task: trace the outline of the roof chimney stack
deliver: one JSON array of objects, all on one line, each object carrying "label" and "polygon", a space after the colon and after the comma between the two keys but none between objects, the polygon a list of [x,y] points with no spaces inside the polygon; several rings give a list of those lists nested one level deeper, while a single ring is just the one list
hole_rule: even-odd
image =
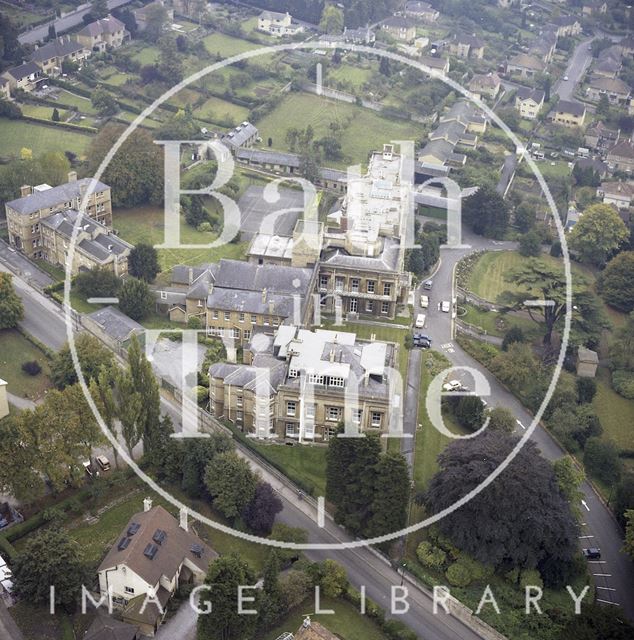
[{"label": "roof chimney stack", "polygon": [[265,288],[263,288],[262,293],[262,304],[265,304],[267,299],[267,289]]},{"label": "roof chimney stack", "polygon": [[75,171],[69,171],[68,174],[68,181],[69,183],[76,182],[77,180],[77,172]]},{"label": "roof chimney stack", "polygon": [[28,185],[24,185],[20,187],[21,197],[25,197],[32,194],[33,191],[32,186]]},{"label": "roof chimney stack", "polygon": [[144,512],[149,512],[152,508],[152,499],[148,497],[146,497],[143,501]]}]

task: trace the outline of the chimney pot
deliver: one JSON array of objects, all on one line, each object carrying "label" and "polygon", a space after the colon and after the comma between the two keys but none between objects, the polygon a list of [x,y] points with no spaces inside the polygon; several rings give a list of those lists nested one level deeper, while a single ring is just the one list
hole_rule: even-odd
[{"label": "chimney pot", "polygon": [[20,187],[21,197],[24,197],[32,194],[32,186],[28,185],[24,185]]}]

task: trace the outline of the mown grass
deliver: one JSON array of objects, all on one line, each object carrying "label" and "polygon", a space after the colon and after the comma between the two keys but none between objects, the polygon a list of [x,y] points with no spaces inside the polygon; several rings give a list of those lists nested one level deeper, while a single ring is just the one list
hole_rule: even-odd
[{"label": "mown grass", "polygon": [[[18,331],[14,329],[5,329],[0,332],[0,377],[8,383],[7,390],[14,395],[25,398],[36,399],[42,396],[47,389],[51,387],[49,361],[45,354]],[[26,361],[37,361],[43,370],[35,376],[31,376],[22,371],[21,366]]]},{"label": "mown grass", "polygon": [[35,156],[51,151],[70,151],[80,156],[84,155],[91,139],[91,134],[64,129],[60,127],[41,125],[36,123],[12,120],[0,117],[0,138],[1,142],[0,155],[5,156],[13,155],[19,156],[22,148],[29,148]]},{"label": "mown grass", "polygon": [[327,78],[328,80],[332,80],[351,83],[355,88],[359,88],[364,84],[370,81],[373,75],[373,70],[369,68],[346,64],[341,65],[333,68],[329,68]]},{"label": "mown grass", "polygon": [[194,111],[194,115],[198,118],[214,122],[220,119],[224,120],[229,119],[237,124],[247,119],[249,114],[249,109],[220,98],[215,97],[211,97],[200,107]]},{"label": "mown grass", "polygon": [[233,37],[219,32],[215,32],[205,37],[203,41],[208,52],[212,55],[219,54],[224,58],[228,58],[247,51],[258,48],[262,46],[243,39]]},{"label": "mown grass", "polygon": [[597,382],[597,393],[593,401],[592,406],[600,418],[603,429],[602,438],[610,439],[621,449],[632,450],[632,426],[634,422],[634,402],[621,396],[612,389],[610,382],[610,372],[605,368],[601,367],[598,371]]}]

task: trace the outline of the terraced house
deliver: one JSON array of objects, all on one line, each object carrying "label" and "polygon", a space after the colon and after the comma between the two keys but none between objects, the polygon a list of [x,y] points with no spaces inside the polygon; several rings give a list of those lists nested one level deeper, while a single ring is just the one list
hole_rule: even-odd
[{"label": "terraced house", "polygon": [[118,49],[130,35],[123,23],[112,15],[106,17],[90,23],[78,32],[76,37],[79,42],[91,51],[103,52],[109,49]]},{"label": "terraced house", "polygon": [[[36,259],[44,257],[42,229],[42,222],[53,214],[71,209],[78,209],[87,193],[91,183],[91,178],[77,179],[77,172],[71,171],[68,175],[68,182],[55,187],[45,184],[35,186],[25,185],[21,187],[21,197],[6,203],[5,208],[10,245],[23,252],[30,258]],[[110,187],[98,181],[88,197],[85,215],[107,229],[112,228],[112,208]]]},{"label": "terraced house", "polygon": [[31,56],[31,61],[39,65],[44,73],[49,76],[59,76],[62,72],[62,65],[66,62],[73,62],[80,64],[91,55],[91,50],[76,40],[69,36],[65,36],[54,40],[36,49]]},{"label": "terraced house", "polygon": [[313,331],[286,325],[279,328],[274,338],[263,349],[259,339],[245,349],[245,364],[216,363],[209,369],[211,409],[215,416],[231,421],[248,434],[265,439],[283,439],[300,442],[326,441],[335,435],[342,421],[361,432],[372,431],[379,433],[398,430],[400,424],[402,388],[393,372],[397,357],[397,345],[387,343],[358,341],[354,333],[320,329]]}]

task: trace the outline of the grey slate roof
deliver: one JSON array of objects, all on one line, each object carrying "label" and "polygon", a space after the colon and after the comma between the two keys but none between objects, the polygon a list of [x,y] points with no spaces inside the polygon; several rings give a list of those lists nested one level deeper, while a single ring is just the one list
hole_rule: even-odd
[{"label": "grey slate roof", "polygon": [[527,87],[519,87],[516,92],[515,97],[522,100],[532,99],[536,104],[540,104],[544,98],[545,94],[543,90],[538,89],[534,89]]},{"label": "grey slate roof", "polygon": [[256,366],[242,365],[238,364],[218,363],[213,364],[208,371],[211,377],[223,379],[224,383],[233,386],[254,391],[256,390],[256,381],[258,377],[263,375],[263,369],[267,369],[269,386],[269,394],[276,392],[279,386],[284,380],[286,373],[286,365],[278,360],[269,356],[264,357],[260,357],[253,361],[258,365]]},{"label": "grey slate roof", "polygon": [[41,74],[41,70],[39,66],[34,62],[29,62],[7,69],[6,72],[10,75],[17,81],[19,81],[28,76],[32,74],[36,74],[37,75]]},{"label": "grey slate roof", "polygon": [[562,112],[571,114],[575,116],[582,116],[586,109],[585,105],[577,102],[564,100],[560,100],[557,104],[554,110],[557,112]]},{"label": "grey slate roof", "polygon": [[106,33],[114,33],[124,29],[125,25],[119,20],[113,16],[110,15],[106,17],[90,23],[78,32],[78,35],[96,37]]},{"label": "grey slate roof", "polygon": [[223,141],[237,148],[241,147],[245,142],[253,137],[258,135],[258,130],[252,123],[246,122],[248,123],[240,125],[223,137]]},{"label": "grey slate roof", "polygon": [[[18,213],[27,215],[44,208],[48,208],[57,206],[63,203],[72,201],[81,196],[81,189],[83,185],[88,190],[92,181],[92,178],[85,178],[73,182],[69,182],[43,191],[37,191],[30,195],[19,198],[5,204]],[[97,180],[93,193],[97,193],[111,188],[109,186]],[[35,63],[29,63],[34,65],[39,69]]]},{"label": "grey slate roof", "polygon": [[64,57],[73,53],[84,50],[86,48],[75,40],[68,37],[63,37],[50,42],[35,50],[31,56],[31,61],[36,62],[44,62],[55,57]]},{"label": "grey slate roof", "polygon": [[414,27],[415,25],[412,21],[400,16],[392,16],[385,19],[382,24],[386,27],[402,29],[408,29]]},{"label": "grey slate roof", "polygon": [[104,613],[100,612],[86,632],[83,640],[133,640],[137,637],[138,627],[122,622]]},{"label": "grey slate roof", "polygon": [[268,151],[256,149],[239,149],[236,153],[237,160],[244,160],[252,162],[257,162],[263,164],[275,164],[298,168],[300,165],[300,160],[297,154],[279,152],[275,151]]},{"label": "grey slate roof", "polygon": [[399,241],[389,237],[384,239],[383,251],[378,257],[371,257],[351,255],[342,249],[328,249],[323,252],[321,262],[330,266],[337,266],[364,270],[388,272],[392,272],[398,270],[398,265],[400,250]]},{"label": "grey slate roof", "polygon": [[281,267],[273,265],[257,265],[243,261],[223,259],[219,263],[219,268],[216,274],[214,288],[226,288],[257,292],[260,294],[266,288],[268,292],[283,293],[302,293],[306,291],[312,278],[312,269],[292,267]]},{"label": "grey slate roof", "polygon": [[144,331],[143,326],[133,320],[113,306],[106,306],[87,315],[97,324],[98,324],[105,333],[116,340],[122,342],[129,338],[134,333],[140,333]]}]

